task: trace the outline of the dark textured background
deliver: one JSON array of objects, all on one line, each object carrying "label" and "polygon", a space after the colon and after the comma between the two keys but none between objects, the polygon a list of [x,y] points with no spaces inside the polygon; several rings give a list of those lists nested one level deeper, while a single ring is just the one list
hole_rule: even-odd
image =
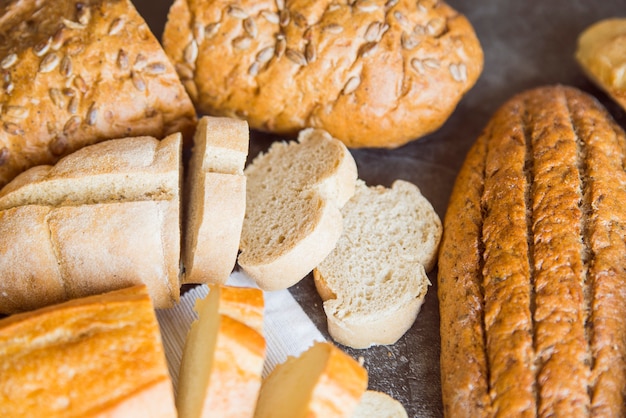
[{"label": "dark textured background", "polygon": [[[622,126],[626,127],[626,114],[586,79],[573,58],[578,34],[589,25],[600,19],[616,16],[626,17],[626,0],[552,0],[548,1],[486,0],[467,1],[452,0],[448,3],[467,16],[475,28],[485,53],[484,71],[475,87],[462,101],[453,115],[439,131],[396,150],[376,150],[368,149],[353,151],[361,177],[370,184],[390,185],[393,180],[401,178],[417,184],[442,218],[456,174],[467,151],[496,109],[511,96],[527,88],[556,83],[575,86],[594,95],[603,103]],[[356,358],[362,357],[370,375],[370,388],[387,392],[401,401],[411,417],[442,417],[439,370],[439,321],[436,291],[436,272],[430,272],[432,285],[416,322],[410,331],[395,345],[359,350],[344,349]],[[291,289],[292,293],[324,334],[328,337],[321,301],[315,290],[310,276]],[[140,13],[144,16],[156,36],[160,39],[171,0],[133,0]],[[273,138],[252,133],[251,156],[267,147]]]}]

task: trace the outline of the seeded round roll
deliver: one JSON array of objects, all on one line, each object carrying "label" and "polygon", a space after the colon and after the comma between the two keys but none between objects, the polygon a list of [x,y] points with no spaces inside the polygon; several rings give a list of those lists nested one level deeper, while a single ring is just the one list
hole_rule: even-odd
[{"label": "seeded round roll", "polygon": [[444,231],[439,260],[439,293],[441,320],[441,375],[445,416],[625,416],[626,358],[626,192],[626,136],[597,101],[572,87],[552,86],[528,91],[513,98],[496,113],[468,155],[455,184],[444,223]]},{"label": "seeded round roll", "polygon": [[166,55],[142,18],[128,0],[33,1],[27,0],[8,0],[0,5],[0,139],[0,188],[19,173],[35,165],[52,164],[60,158],[86,145],[106,139],[145,135],[162,138],[171,133],[182,132],[189,138],[195,126],[195,112],[191,102]]},{"label": "seeded round roll", "polygon": [[433,131],[443,124],[464,94],[473,86],[482,70],[483,52],[469,21],[443,2],[435,0],[371,0],[343,1],[317,0],[294,1],[276,0],[237,0],[202,2],[175,0],[170,10],[162,41],[197,108],[204,113],[246,119],[252,129],[291,135],[306,127],[322,128],[351,147],[396,147]]}]

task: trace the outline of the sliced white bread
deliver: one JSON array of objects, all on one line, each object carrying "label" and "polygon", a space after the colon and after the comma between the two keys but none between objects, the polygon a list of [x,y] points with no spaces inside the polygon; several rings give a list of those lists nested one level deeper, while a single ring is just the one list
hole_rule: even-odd
[{"label": "sliced white bread", "polygon": [[397,400],[385,393],[376,391],[368,390],[362,396],[351,418],[408,418],[408,415],[403,405]]},{"label": "sliced white bread", "polygon": [[374,345],[395,343],[413,324],[425,297],[430,282],[425,272],[434,266],[442,229],[441,222],[432,206],[415,185],[398,179],[389,189],[381,186],[369,187],[359,179],[354,197],[342,209],[344,220],[344,232],[331,254],[317,266],[314,272],[315,285],[324,302],[329,332],[334,340],[344,345],[355,348],[366,348]]},{"label": "sliced white bread", "polygon": [[195,308],[199,317],[192,325],[186,340],[181,365],[177,398],[177,407],[180,418],[191,418],[216,416],[227,418],[253,417],[261,382],[261,377],[266,347],[264,338],[258,330],[259,324],[262,320],[263,300],[262,291],[258,289],[224,287],[220,285],[209,285],[210,291],[206,298],[197,300]]},{"label": "sliced white bread", "polygon": [[297,142],[275,142],[266,153],[259,155],[245,170],[247,178],[247,204],[240,245],[241,253],[238,259],[239,266],[265,290],[275,290],[290,287],[304,277],[331,252],[341,234],[342,226],[341,208],[354,192],[357,170],[355,162],[345,145],[324,131],[310,129],[301,132]]},{"label": "sliced white bread", "polygon": [[185,185],[186,201],[183,244],[183,262],[184,268],[183,283],[215,283],[224,284],[232,271],[236,261],[246,205],[246,179],[243,172],[248,152],[249,140],[249,131],[247,122],[229,118],[207,117],[200,118],[194,138],[194,144]]},{"label": "sliced white bread", "polygon": [[350,418],[360,399],[367,387],[368,378],[366,370],[354,359],[329,342],[318,342],[298,357],[289,357],[286,362],[278,365],[263,382],[255,414],[255,418]]}]

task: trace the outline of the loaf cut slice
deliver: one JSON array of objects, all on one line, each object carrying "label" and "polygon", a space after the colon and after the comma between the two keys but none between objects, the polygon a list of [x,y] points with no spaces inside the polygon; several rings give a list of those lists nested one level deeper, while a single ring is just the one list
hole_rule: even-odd
[{"label": "loaf cut slice", "polygon": [[180,418],[191,418],[216,416],[228,418],[233,417],[252,417],[261,385],[261,376],[265,355],[265,340],[259,329],[259,321],[262,325],[263,296],[261,290],[254,288],[237,288],[211,284],[209,293],[205,299],[199,299],[194,307],[199,317],[192,325],[186,340],[181,365],[177,403]]},{"label": "loaf cut slice", "polygon": [[275,290],[289,287],[303,278],[332,251],[342,231],[342,216],[340,210],[353,194],[357,177],[356,163],[345,145],[324,131],[310,129],[301,132],[297,142],[275,142],[265,154],[260,154],[245,170],[247,178],[247,196],[246,213],[243,226],[238,263],[257,283],[263,290]]},{"label": "loaf cut slice", "polygon": [[397,400],[385,393],[371,390],[367,390],[361,398],[351,418],[408,418],[408,415],[403,405]]},{"label": "loaf cut slice", "polygon": [[324,302],[329,332],[335,341],[354,348],[364,348],[378,344],[393,344],[412,326],[423,302],[430,282],[426,274],[434,265],[442,232],[441,221],[430,203],[414,184],[401,180],[395,181],[390,189],[382,186],[369,187],[359,179],[354,195],[342,209],[344,230],[334,250],[314,270],[315,285]]},{"label": "loaf cut slice", "polygon": [[22,173],[0,191],[0,231],[12,239],[0,240],[0,313],[13,313],[139,284],[145,284],[157,308],[171,307],[179,298],[180,249],[180,187],[182,142],[180,134],[173,134],[160,141],[151,137],[116,139],[88,146],[63,158],[55,166],[38,166]]},{"label": "loaf cut slice", "polygon": [[283,363],[278,365],[263,382],[255,414],[255,418],[350,418],[367,387],[368,378],[367,371],[357,361],[329,342],[318,342],[298,357],[290,357]]},{"label": "loaf cut slice", "polygon": [[247,123],[236,119],[210,117],[206,116],[200,119],[194,138],[194,146],[190,161],[186,182],[186,214],[183,244],[183,262],[185,269],[182,283],[215,283],[224,284],[235,266],[246,205],[246,178],[243,173],[248,152],[249,132]]},{"label": "loaf cut slice", "polygon": [[173,390],[167,368],[155,312],[146,288],[141,285],[84,298],[5,318],[0,322],[0,416],[7,417],[136,417],[140,416],[161,417],[176,417]]}]

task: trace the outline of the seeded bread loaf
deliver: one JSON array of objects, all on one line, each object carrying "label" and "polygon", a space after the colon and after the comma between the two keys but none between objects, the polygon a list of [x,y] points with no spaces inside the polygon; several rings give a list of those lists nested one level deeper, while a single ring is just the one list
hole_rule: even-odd
[{"label": "seeded bread loaf", "polygon": [[284,363],[277,365],[267,378],[263,381],[254,418],[350,418],[367,387],[368,376],[366,370],[356,361],[331,343],[325,342],[317,342],[298,357],[289,357]]},{"label": "seeded bread loaf", "polygon": [[160,141],[149,136],[106,141],[85,147],[63,158],[54,166],[38,166],[22,173],[0,191],[0,274],[0,313],[10,313],[33,309],[59,302],[138,284],[145,284],[157,308],[168,307],[179,299],[180,231],[180,207],[179,190],[182,142],[180,134],[174,134]]},{"label": "seeded bread loaf", "polygon": [[402,180],[395,181],[390,189],[381,186],[369,187],[359,179],[354,196],[342,207],[344,230],[334,249],[314,270],[314,279],[317,290],[323,300],[330,335],[337,342],[353,348],[367,348],[374,345],[395,343],[413,324],[424,300],[430,281],[425,273],[434,267],[442,230],[441,223],[432,206],[415,185]]},{"label": "seeded bread loaf", "polygon": [[441,375],[445,416],[625,416],[626,373],[626,197],[626,135],[596,100],[572,87],[548,86],[524,92],[511,99],[495,114],[467,156],[455,184],[444,223],[444,232],[439,259],[439,292],[441,329]]},{"label": "seeded bread loaf", "polygon": [[135,417],[144,416],[164,418],[176,416],[172,386],[166,365],[160,334],[152,303],[144,286],[138,286],[80,299],[30,312],[11,316],[0,320],[0,417]]},{"label": "seeded bread loaf", "polygon": [[626,63],[626,18],[612,18],[597,22],[589,27],[579,36],[577,45],[576,58],[581,67],[593,82],[608,93],[612,98],[626,110],[626,74],[624,70]]},{"label": "seeded bread loaf", "polygon": [[176,0],[171,7],[162,40],[165,50],[170,57],[196,106],[202,113],[246,119],[253,129],[292,135],[307,127],[324,129],[350,147],[396,147],[438,129],[452,112],[463,95],[473,86],[482,70],[483,52],[469,21],[442,1],[432,0],[369,0],[347,1],[223,0],[207,2]]},{"label": "seeded bread loaf", "polygon": [[2,79],[0,89],[0,188],[25,169],[36,165],[52,164],[61,157],[86,145],[106,139],[145,135],[162,138],[171,133],[182,132],[190,138],[195,122],[194,108],[172,65],[145,23],[129,0],[32,1],[28,0],[8,0],[0,4],[0,72]]},{"label": "seeded bread loaf", "polygon": [[398,401],[387,394],[382,392],[367,390],[361,398],[351,418],[408,418],[408,415],[403,405]]},{"label": "seeded bread loaf", "polygon": [[183,283],[215,283],[224,284],[235,266],[246,205],[246,179],[243,172],[248,152],[249,134],[247,123],[235,119],[209,117],[205,116],[199,120],[194,138],[194,145],[186,181],[186,212],[183,260],[185,268]]},{"label": "seeded bread loaf", "polygon": [[209,285],[210,289],[208,296],[197,301],[195,308],[199,318],[192,325],[186,340],[182,359],[177,404],[180,418],[218,417],[231,418],[253,417],[258,395],[261,385],[261,377],[265,356],[265,342],[262,332],[263,310],[264,304],[262,291],[258,289],[232,287],[217,285]]},{"label": "seeded bread loaf", "polygon": [[247,194],[246,211],[242,231],[238,264],[263,290],[274,290],[287,288],[301,280],[332,251],[342,232],[342,217],[340,209],[354,193],[357,176],[356,163],[345,145],[322,130],[308,129],[300,133],[297,142],[275,142],[266,153],[258,155],[245,171],[247,178]]}]

